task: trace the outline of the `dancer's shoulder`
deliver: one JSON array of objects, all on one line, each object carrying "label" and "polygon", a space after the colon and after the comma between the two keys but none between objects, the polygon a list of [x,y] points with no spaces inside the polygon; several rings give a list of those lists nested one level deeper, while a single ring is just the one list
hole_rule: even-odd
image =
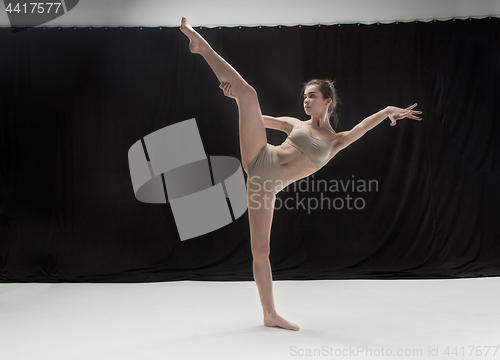
[{"label": "dancer's shoulder", "polygon": [[284,123],[283,128],[285,129],[284,131],[289,135],[290,133],[295,127],[300,126],[303,121],[293,117],[286,116],[277,118],[278,119]]},{"label": "dancer's shoulder", "polygon": [[278,119],[287,123],[292,126],[292,129],[297,126],[301,126],[299,125],[305,121],[292,117],[286,116],[283,117],[279,117]]}]

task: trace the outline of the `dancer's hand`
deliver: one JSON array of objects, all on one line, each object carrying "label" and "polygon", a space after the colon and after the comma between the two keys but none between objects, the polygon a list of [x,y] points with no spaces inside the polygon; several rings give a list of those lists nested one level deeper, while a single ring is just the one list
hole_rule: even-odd
[{"label": "dancer's hand", "polygon": [[231,84],[226,82],[222,82],[219,87],[223,90],[225,96],[235,99],[236,99],[235,96],[232,95],[231,88]]},{"label": "dancer's hand", "polygon": [[396,121],[402,119],[406,117],[417,120],[421,120],[422,119],[418,117],[413,114],[421,114],[422,112],[423,111],[418,111],[412,110],[416,105],[417,107],[417,103],[415,103],[415,104],[405,109],[400,108],[392,106],[388,106],[387,112],[388,116],[391,121],[391,126],[395,126],[396,125]]}]

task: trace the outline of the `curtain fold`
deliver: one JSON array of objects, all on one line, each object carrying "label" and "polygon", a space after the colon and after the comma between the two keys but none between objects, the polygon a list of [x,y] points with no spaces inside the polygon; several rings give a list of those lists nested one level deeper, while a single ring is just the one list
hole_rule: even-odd
[{"label": "curtain fold", "polygon": [[[370,115],[390,105],[405,107],[417,102],[423,118],[421,122],[405,119],[390,128],[388,119],[334,157],[330,163],[310,177],[291,185],[278,194],[271,236],[271,261],[275,280],[346,279],[456,278],[500,275],[500,226],[498,221],[500,194],[499,112],[495,108],[500,96],[500,19],[361,25],[202,29],[200,33],[256,89],[263,114],[296,117],[305,121],[300,94],[303,82],[312,78],[334,78],[341,101],[338,131],[347,131]],[[187,241],[180,241],[169,204],[144,204],[135,199],[128,167],[127,151],[135,142],[155,130],[195,117],[206,154],[239,157],[238,106],[220,92],[218,81],[201,56],[189,53],[188,40],[177,28],[33,29],[15,33],[4,27],[0,31],[0,260],[0,282],[131,282],[187,280],[253,280],[248,214],[223,228]],[[277,146],[286,138],[286,134],[267,129],[268,142]]]}]

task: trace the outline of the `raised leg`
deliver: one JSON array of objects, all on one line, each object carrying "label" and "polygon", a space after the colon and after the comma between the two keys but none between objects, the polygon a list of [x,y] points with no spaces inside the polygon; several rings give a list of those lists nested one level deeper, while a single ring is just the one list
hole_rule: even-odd
[{"label": "raised leg", "polygon": [[247,186],[248,212],[249,216],[251,239],[251,246],[253,258],[253,272],[263,310],[264,318],[264,325],[271,327],[279,327],[292,330],[299,330],[299,326],[284,319],[277,314],[274,303],[273,293],[271,265],[269,260],[270,248],[270,237],[271,227],[274,209],[275,195],[265,190],[261,186],[248,181]]},{"label": "raised leg", "polygon": [[[240,75],[237,71],[213,50],[210,46],[189,24],[186,19],[182,18],[181,30],[190,40],[189,51],[202,55],[221,83],[226,82],[231,84],[232,95],[236,97],[239,110],[239,121],[240,147],[243,167],[247,167],[267,143],[267,138],[261,111],[256,92]],[[272,273],[269,259],[270,239],[270,232],[274,207],[275,195],[248,180],[247,185],[248,206],[251,237],[251,245],[253,257],[253,270],[264,314],[264,325],[281,327],[286,329],[299,330],[298,326],[285,320],[277,314],[274,304],[272,286]]]},{"label": "raised leg", "polygon": [[202,55],[221,83],[226,82],[231,84],[232,93],[236,98],[239,110],[239,123],[240,147],[242,162],[244,169],[255,158],[260,151],[267,143],[267,137],[260,107],[256,91],[244,80],[236,70],[219,55],[214,51],[204,38],[195,31],[188,22],[186,18],[182,18],[181,30],[190,40],[189,51]]}]

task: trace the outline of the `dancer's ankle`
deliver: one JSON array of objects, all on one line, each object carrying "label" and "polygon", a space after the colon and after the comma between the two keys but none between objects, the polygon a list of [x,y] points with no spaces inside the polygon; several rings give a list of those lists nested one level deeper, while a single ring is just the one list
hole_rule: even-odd
[{"label": "dancer's ankle", "polygon": [[263,312],[264,318],[272,318],[278,315],[275,309],[271,309],[273,310],[264,310]]}]

